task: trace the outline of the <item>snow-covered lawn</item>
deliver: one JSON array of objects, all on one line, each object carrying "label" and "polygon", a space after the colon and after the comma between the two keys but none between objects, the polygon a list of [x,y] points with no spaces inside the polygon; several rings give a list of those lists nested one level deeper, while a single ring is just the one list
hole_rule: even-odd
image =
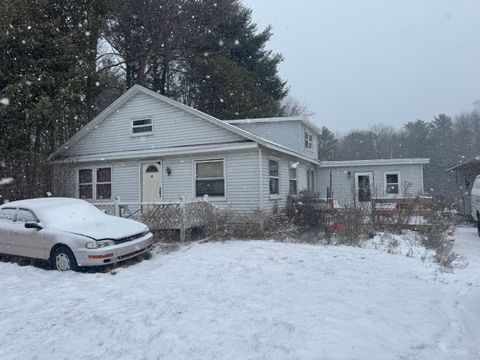
[{"label": "snow-covered lawn", "polygon": [[480,241],[474,228],[463,227],[456,235],[457,250],[468,256],[469,266],[452,274],[441,273],[436,266],[413,257],[378,250],[343,247],[328,247],[260,241],[197,244],[166,255],[155,255],[152,259],[127,268],[118,269],[117,275],[101,273],[64,273],[0,262],[0,359],[308,359],[449,359],[480,360]]}]

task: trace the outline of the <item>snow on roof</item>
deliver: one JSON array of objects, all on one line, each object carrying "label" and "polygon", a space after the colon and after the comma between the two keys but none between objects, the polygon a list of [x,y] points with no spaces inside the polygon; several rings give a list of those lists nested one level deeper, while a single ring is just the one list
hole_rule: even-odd
[{"label": "snow on roof", "polygon": [[302,116],[295,116],[293,117],[282,117],[260,118],[244,119],[228,120],[224,120],[230,124],[240,124],[263,123],[272,123],[276,122],[295,121],[299,121],[303,123],[309,127],[313,129],[319,134],[321,133],[321,129],[306,117]]},{"label": "snow on roof", "polygon": [[480,156],[476,156],[476,157],[460,163],[445,170],[446,173],[449,172],[455,171],[463,168],[467,168],[471,166],[479,165],[480,163]]},{"label": "snow on roof", "polygon": [[178,108],[209,122],[231,131],[249,140],[254,141],[268,148],[294,156],[298,157],[310,162],[319,163],[314,159],[310,158],[296,151],[263,138],[249,132],[233,125],[227,122],[216,118],[201,111],[164,96],[137,84],[136,84],[116,100],[101,113],[76,133],[71,138],[47,158],[52,161],[63,152],[84,137],[118,108],[139,92],[144,93]]},{"label": "snow on roof", "polygon": [[371,166],[394,165],[401,165],[424,164],[428,164],[431,160],[427,158],[405,158],[403,159],[383,159],[361,160],[339,161],[321,161],[319,166],[324,168],[335,167],[342,167],[365,166]]}]

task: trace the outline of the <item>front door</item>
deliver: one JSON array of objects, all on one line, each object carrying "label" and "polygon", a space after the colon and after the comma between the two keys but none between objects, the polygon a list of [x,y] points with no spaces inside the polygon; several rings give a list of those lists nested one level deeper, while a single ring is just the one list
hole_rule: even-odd
[{"label": "front door", "polygon": [[161,202],[162,196],[162,162],[154,162],[150,163],[142,163],[142,202]]},{"label": "front door", "polygon": [[370,202],[372,199],[372,180],[373,176],[372,173],[356,173],[356,197],[359,202]]}]

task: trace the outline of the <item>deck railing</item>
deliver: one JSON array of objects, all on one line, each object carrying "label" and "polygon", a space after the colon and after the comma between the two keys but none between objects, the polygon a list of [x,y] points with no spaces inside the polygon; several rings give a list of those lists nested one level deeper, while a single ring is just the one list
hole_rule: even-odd
[{"label": "deck railing", "polygon": [[197,201],[187,202],[182,196],[179,202],[122,202],[118,197],[112,202],[97,202],[92,204],[107,214],[135,220],[146,224],[152,230],[179,230],[181,242],[185,240],[187,230],[192,228],[205,226],[208,220],[217,209],[207,198]]}]

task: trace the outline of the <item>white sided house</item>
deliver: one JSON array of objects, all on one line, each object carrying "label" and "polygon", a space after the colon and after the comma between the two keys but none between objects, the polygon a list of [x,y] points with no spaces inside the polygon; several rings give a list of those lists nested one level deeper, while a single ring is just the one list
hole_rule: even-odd
[{"label": "white sided house", "polygon": [[374,193],[378,196],[403,197],[423,193],[423,165],[429,160],[421,159],[381,160],[363,162],[320,162],[317,153],[319,129],[304,117],[223,121],[153,92],[136,84],[57,150],[50,158],[54,164],[55,195],[80,198],[96,203],[109,203],[118,197],[122,202],[137,203],[152,203],[207,200],[218,207],[245,212],[261,209],[269,212],[276,206],[285,207],[288,195],[306,191],[325,197],[338,194],[340,203],[357,196],[359,201],[365,201],[365,187],[381,184],[386,193]]}]

